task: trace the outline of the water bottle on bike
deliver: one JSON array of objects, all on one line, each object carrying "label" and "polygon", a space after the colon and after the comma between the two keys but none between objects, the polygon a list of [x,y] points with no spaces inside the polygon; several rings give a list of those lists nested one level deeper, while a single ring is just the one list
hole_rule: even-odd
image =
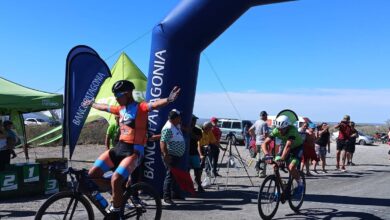
[{"label": "water bottle on bike", "polygon": [[101,206],[101,207],[105,209],[108,205],[108,203],[106,199],[101,195],[102,194],[98,192],[100,191],[93,191],[95,192],[91,192],[93,193],[91,194],[95,201],[97,201]]}]

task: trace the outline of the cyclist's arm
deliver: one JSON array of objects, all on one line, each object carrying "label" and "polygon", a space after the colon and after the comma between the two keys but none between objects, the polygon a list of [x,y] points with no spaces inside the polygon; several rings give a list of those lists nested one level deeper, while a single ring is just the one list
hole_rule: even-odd
[{"label": "cyclist's arm", "polygon": [[180,92],[180,88],[176,86],[172,89],[172,90],[170,94],[167,98],[159,99],[155,101],[151,102],[149,102],[150,107],[151,105],[151,110],[153,110],[157,109],[161,107],[163,107],[176,100]]},{"label": "cyclist's arm", "polygon": [[[96,103],[92,101],[92,102],[93,103],[88,105],[91,105],[91,107],[101,111],[109,112],[109,105],[105,104]],[[88,104],[89,103],[87,103],[85,102],[87,106]]]},{"label": "cyclist's arm", "polygon": [[283,151],[281,157],[282,160],[285,160],[287,157],[290,151],[293,141],[294,140],[288,139],[290,140],[287,140]]}]

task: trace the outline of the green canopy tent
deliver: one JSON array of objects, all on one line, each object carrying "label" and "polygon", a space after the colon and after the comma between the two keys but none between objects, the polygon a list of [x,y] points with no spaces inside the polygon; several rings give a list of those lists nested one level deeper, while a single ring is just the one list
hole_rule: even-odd
[{"label": "green canopy tent", "polygon": [[[15,126],[15,127],[19,134],[23,134],[22,142],[23,142],[24,147],[27,143],[24,124],[23,113],[36,112],[45,110],[56,109],[62,108],[63,104],[63,95],[59,94],[43,92],[38,90],[32,89],[10,81],[0,77],[0,115],[9,115]],[[25,147],[25,154],[26,158],[28,158],[28,152]]]}]

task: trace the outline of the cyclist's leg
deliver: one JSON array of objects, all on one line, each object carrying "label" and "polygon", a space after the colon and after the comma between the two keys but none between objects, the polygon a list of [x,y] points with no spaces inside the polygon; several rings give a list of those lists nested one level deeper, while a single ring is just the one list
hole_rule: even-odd
[{"label": "cyclist's leg", "polygon": [[299,181],[300,177],[298,170],[297,171],[297,166],[296,166],[299,161],[294,160],[290,160],[292,161],[289,164],[288,169],[292,176],[295,180]]},{"label": "cyclist's leg", "polygon": [[114,167],[114,164],[109,154],[110,154],[110,150],[107,150],[98,157],[93,166],[89,171],[88,175],[98,186],[102,187],[107,186],[108,182],[102,179],[101,178],[105,172],[109,171],[110,169]]},{"label": "cyclist's leg", "polygon": [[139,155],[138,157],[138,153],[134,153],[131,155],[126,157],[122,160],[112,176],[111,181],[112,193],[113,205],[115,208],[119,208],[122,204],[123,187],[123,183],[127,180],[129,176],[134,170],[137,166]]},{"label": "cyclist's leg", "polygon": [[301,161],[302,156],[303,152],[303,147],[301,146],[291,151],[287,160],[289,165],[288,164],[288,169],[294,179],[297,180],[298,183],[300,183],[300,178],[299,169],[298,167]]}]

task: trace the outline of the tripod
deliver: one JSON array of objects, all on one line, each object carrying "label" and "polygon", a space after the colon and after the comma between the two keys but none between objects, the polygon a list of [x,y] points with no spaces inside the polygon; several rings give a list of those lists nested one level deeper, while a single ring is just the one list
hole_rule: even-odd
[{"label": "tripod", "polygon": [[[241,164],[243,168],[244,168],[248,178],[253,186],[254,186],[247,169],[246,170],[246,165],[243,160],[237,148],[237,146],[235,142],[233,144],[233,136],[234,136],[232,132],[230,132],[227,136],[228,143],[227,143],[226,147],[226,151],[224,151],[220,164],[223,160],[227,152],[228,152],[227,171],[226,179],[226,183],[225,188],[227,188],[229,176],[230,167],[234,168],[234,159],[238,160]],[[236,154],[232,152],[232,147],[233,145],[236,152]]]}]

